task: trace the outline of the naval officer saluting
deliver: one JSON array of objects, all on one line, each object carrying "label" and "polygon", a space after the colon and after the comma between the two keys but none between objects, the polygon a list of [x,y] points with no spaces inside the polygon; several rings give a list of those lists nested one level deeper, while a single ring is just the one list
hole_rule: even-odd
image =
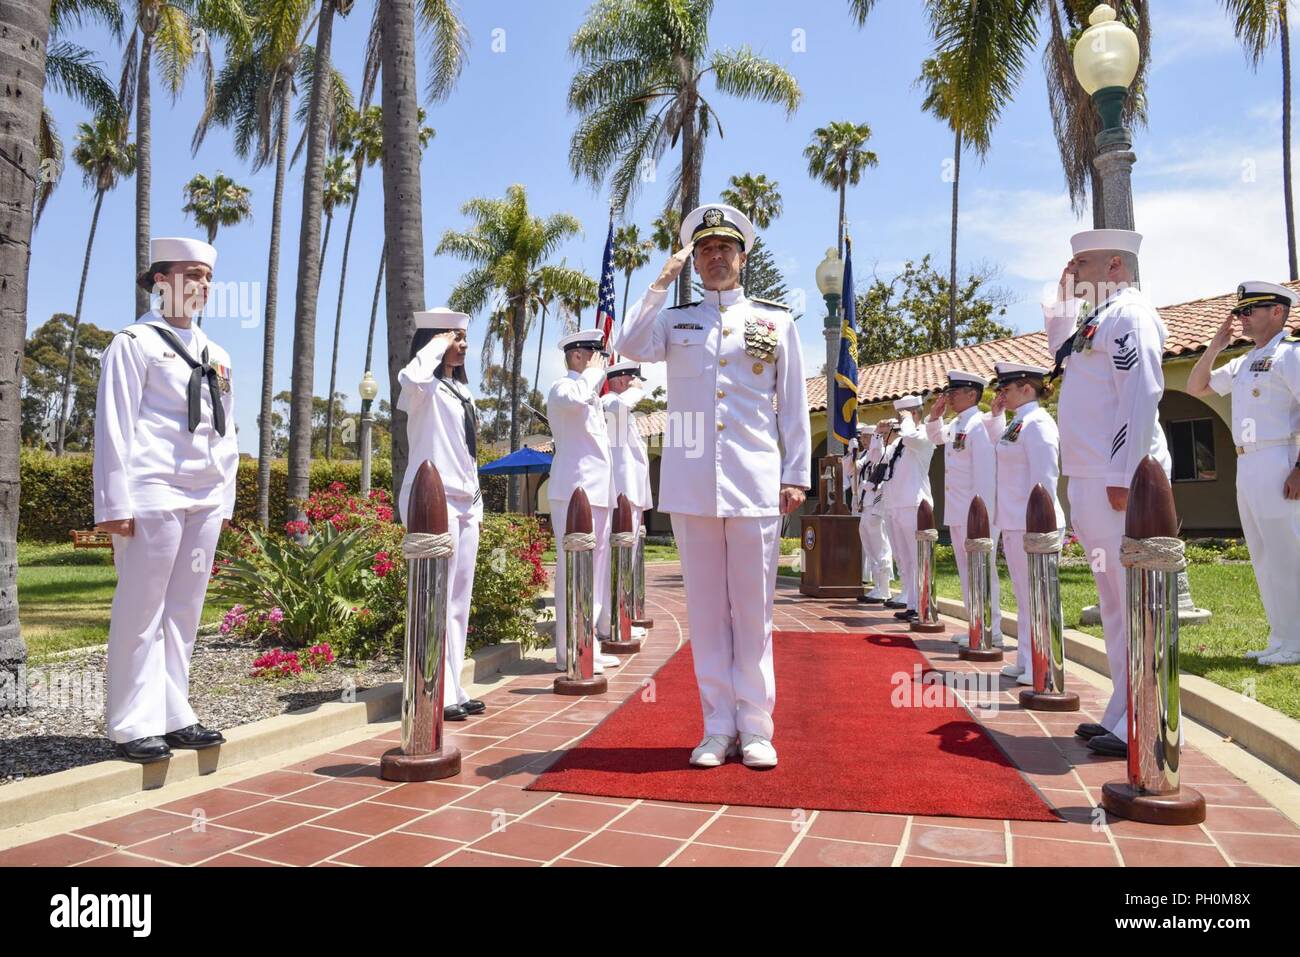
[{"label": "naval officer saluting", "polygon": [[119,756],[143,764],[171,757],[171,748],[202,749],[223,743],[222,734],[201,726],[188,700],[190,661],[220,532],[233,514],[239,452],[233,416],[230,356],[191,321],[203,311],[217,255],[212,245],[193,239],[162,238],[150,240],[150,269],[137,280],[141,287],[162,295],[161,305],[116,335],[102,356],[95,425],[93,470],[95,527],[114,536],[114,561],[118,576],[112,606],[107,649],[106,730]]},{"label": "naval officer saluting", "polygon": [[[1296,587],[1295,574],[1300,565],[1300,412],[1300,340],[1287,335],[1286,323],[1298,297],[1286,286],[1254,280],[1238,286],[1238,301],[1188,378],[1188,390],[1193,396],[1231,395],[1232,431],[1239,458],[1236,474],[1237,501],[1244,534],[1271,632],[1266,649],[1249,651],[1245,656],[1265,665],[1300,665],[1300,590]],[[1253,342],[1254,349],[1211,371],[1219,354],[1235,339],[1234,326],[1239,320],[1242,335]]]},{"label": "naval officer saluting", "polygon": [[889,439],[896,423],[893,419],[878,423],[872,432],[868,447],[858,459],[859,534],[863,549],[866,578],[872,586],[856,599],[863,604],[882,604],[891,599],[890,587],[893,576],[894,561],[886,526],[886,515],[884,507],[883,470],[894,449]]},{"label": "naval officer saluting", "polygon": [[411,491],[418,469],[427,459],[436,467],[445,491],[449,532],[455,545],[447,566],[448,583],[444,702],[444,720],[462,721],[487,709],[482,701],[469,698],[461,683],[483,508],[477,468],[477,415],[464,366],[467,349],[468,315],[441,307],[414,313],[415,330],[410,349],[410,361],[399,373],[398,409],[407,413],[410,453],[398,500],[401,515],[406,519]]},{"label": "naval officer saluting", "polygon": [[[610,538],[611,514],[615,501],[612,490],[612,459],[606,421],[600,399],[600,388],[605,379],[605,357],[602,330],[593,328],[566,335],[558,343],[564,354],[568,373],[553,384],[547,398],[547,417],[553,436],[555,450],[547,485],[556,544],[555,617],[556,670],[566,670],[566,605],[564,524],[570,498],[581,487],[591,507],[595,545],[593,557],[593,617],[600,621],[610,600]],[[617,657],[601,653],[597,641],[594,668],[596,674],[621,663]]]},{"label": "naval officer saluting", "polygon": [[[640,364],[629,361],[621,361],[610,366],[606,372],[607,392],[601,399],[610,436],[610,449],[612,461],[612,508],[616,506],[620,494],[627,497],[633,513],[632,530],[640,530],[644,512],[653,507],[647,450],[633,413],[636,406],[645,396]],[[598,630],[602,639],[609,637],[612,606],[617,602],[617,596],[611,594],[604,606],[598,624]],[[645,637],[645,627],[633,625],[631,637]]]},{"label": "naval officer saluting", "polygon": [[899,599],[884,602],[885,608],[898,608],[893,617],[900,620],[908,620],[917,617],[918,581],[916,536],[919,505],[924,501],[933,504],[929,471],[935,445],[918,421],[923,400],[919,395],[908,395],[894,402],[894,406],[899,415],[899,430],[897,443],[888,461],[883,503],[887,517],[886,527],[892,543],[892,550],[898,560],[901,593]]},{"label": "naval officer saluting", "polygon": [[[619,353],[642,362],[667,361],[669,421],[688,419],[679,433],[699,440],[664,444],[659,509],[671,513],[674,534],[681,553],[693,658],[704,718],[704,737],[689,760],[701,768],[718,766],[739,749],[747,767],[766,768],[777,764],[772,716],[776,693],[772,648],[772,622],[782,516],[799,508],[809,485],[811,447],[802,355],[792,317],[785,306],[748,298],[738,282],[755,233],[749,219],[731,206],[712,205],[696,209],[682,221],[682,247],[628,314],[614,346]],[[691,253],[705,290],[703,301],[665,309],[665,299]]]}]

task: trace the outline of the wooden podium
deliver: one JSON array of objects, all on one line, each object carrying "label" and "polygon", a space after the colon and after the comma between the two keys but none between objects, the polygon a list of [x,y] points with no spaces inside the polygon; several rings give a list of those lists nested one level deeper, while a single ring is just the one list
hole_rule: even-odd
[{"label": "wooden podium", "polygon": [[802,516],[801,530],[802,564],[803,570],[800,592],[807,596],[821,598],[856,598],[862,594],[862,555],[859,531],[859,516],[852,514],[843,497],[843,460],[838,456],[827,456],[822,459],[819,477],[819,499],[815,513]]}]

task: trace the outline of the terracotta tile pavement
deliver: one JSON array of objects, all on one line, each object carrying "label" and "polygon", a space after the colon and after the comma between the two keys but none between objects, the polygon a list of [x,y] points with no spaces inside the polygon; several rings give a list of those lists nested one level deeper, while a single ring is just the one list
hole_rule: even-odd
[{"label": "terracotta tile pavement", "polygon": [[[338,865],[369,866],[1015,866],[1204,866],[1300,864],[1300,828],[1246,783],[1194,748],[1184,748],[1186,778],[1201,788],[1210,806],[1204,825],[1164,828],[1106,817],[1097,806],[1102,783],[1123,777],[1123,762],[1094,757],[1071,734],[1076,723],[1097,717],[1106,696],[1083,681],[1074,683],[1084,710],[1078,715],[1036,714],[1019,709],[1011,681],[1000,679],[999,710],[975,708],[971,711],[1064,821],[1053,823],[679,804],[523,790],[547,764],[608,716],[688,638],[679,571],[675,565],[651,566],[647,599],[657,624],[640,653],[611,674],[611,689],[601,700],[564,699],[550,694],[550,674],[519,677],[485,695],[487,714],[447,726],[448,742],[462,749],[461,774],[440,782],[395,785],[378,778],[378,758],[397,738],[392,730],[316,757],[148,809],[1,851],[0,866],[57,865],[120,866],[202,865],[207,866]],[[802,600],[791,585],[778,585],[778,627],[789,630],[905,632],[887,613],[863,612],[855,602]],[[948,636],[913,636],[918,646],[938,670],[996,673],[1000,665],[961,663]]]}]

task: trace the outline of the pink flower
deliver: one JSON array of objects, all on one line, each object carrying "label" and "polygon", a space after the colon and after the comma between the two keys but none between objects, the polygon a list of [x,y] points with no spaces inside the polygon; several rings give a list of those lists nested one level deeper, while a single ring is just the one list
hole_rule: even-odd
[{"label": "pink flower", "polygon": [[284,529],[286,534],[291,535],[297,535],[306,534],[309,528],[308,523],[304,521],[294,520],[285,523]]},{"label": "pink flower", "polygon": [[278,623],[282,621],[284,617],[283,611],[278,607],[273,607],[267,615],[267,620],[272,623]]}]

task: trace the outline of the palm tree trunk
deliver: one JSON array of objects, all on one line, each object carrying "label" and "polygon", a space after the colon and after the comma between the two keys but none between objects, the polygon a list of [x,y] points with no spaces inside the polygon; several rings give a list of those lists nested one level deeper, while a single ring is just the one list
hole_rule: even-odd
[{"label": "palm tree trunk", "polygon": [[283,194],[287,170],[287,160],[289,145],[289,127],[292,103],[292,85],[286,77],[282,83],[276,151],[276,167],[267,280],[262,377],[259,418],[258,487],[257,521],[265,529],[269,524],[269,501],[272,458],[274,454],[274,437],[272,416],[275,336]]},{"label": "palm tree trunk", "polygon": [[[510,379],[510,393],[511,411],[509,441],[509,451],[514,452],[520,448],[520,385],[526,327],[526,299],[521,295],[515,308]],[[519,486],[516,476],[511,476],[508,488],[508,512],[518,512]]]},{"label": "palm tree trunk", "polygon": [[1289,274],[1291,281],[1296,281],[1300,276],[1297,270],[1297,254],[1291,168],[1291,76],[1289,46],[1289,29],[1286,3],[1278,3],[1283,86],[1283,168],[1285,209],[1288,249]]},{"label": "palm tree trunk", "polygon": [[133,280],[137,316],[143,315],[150,308],[150,293],[134,281],[149,268],[151,169],[151,111],[150,78],[153,31],[141,30],[141,42],[139,62],[137,67],[136,166],[135,176],[136,188],[136,275]]},{"label": "palm tree trunk", "polygon": [[218,230],[218,226],[215,222],[208,224],[207,231],[207,241],[209,245],[214,245],[216,236]]},{"label": "palm tree trunk", "polygon": [[540,376],[540,365],[542,354],[546,314],[546,310],[544,307],[541,313],[541,317],[535,374],[532,383],[534,389],[540,390],[539,380]]},{"label": "palm tree trunk", "polygon": [[370,317],[365,362],[365,371],[371,371],[374,339],[379,298],[384,276],[387,252],[387,245],[385,244],[381,251],[381,255],[372,303],[372,309]]},{"label": "palm tree trunk", "polygon": [[330,51],[335,0],[322,0],[317,28],[316,59],[316,81],[312,85],[309,103],[307,156],[304,179],[296,293],[289,429],[287,504],[287,519],[301,521],[305,519],[304,504],[310,493],[316,311],[322,262],[315,254],[320,244],[326,129],[325,115],[330,72]]},{"label": "palm tree trunk", "polygon": [[19,508],[20,399],[34,198],[39,172],[36,144],[43,107],[43,90],[48,29],[48,0],[7,0],[0,8],[0,157],[0,222],[5,223],[0,235],[0,353],[6,360],[0,363],[0,667],[12,674],[27,658],[20,628],[17,589],[17,535]]},{"label": "palm tree trunk", "polygon": [[343,308],[343,300],[351,235],[359,198],[361,183],[361,175],[364,169],[364,164],[357,164],[355,186],[351,202],[345,235],[345,243],[342,256],[338,298],[332,348],[329,393],[329,400],[327,404],[326,437],[326,445],[325,456],[327,460],[331,458],[333,434],[333,414],[334,406],[333,397],[335,389],[341,320]]},{"label": "palm tree trunk", "polygon": [[957,263],[958,217],[960,170],[962,147],[962,134],[960,128],[955,134],[954,161],[954,175],[952,191],[950,275],[948,328],[948,348],[956,348],[957,342]]},{"label": "palm tree trunk", "polygon": [[382,32],[381,77],[382,82],[384,219],[388,261],[386,285],[386,301],[390,389],[393,498],[395,502],[405,473],[409,452],[406,415],[396,405],[400,369],[405,365],[413,332],[413,313],[424,306],[424,274],[418,103],[419,93],[416,74],[414,9],[411,0],[379,0]]},{"label": "palm tree trunk", "polygon": [[62,456],[64,449],[72,378],[75,367],[77,336],[82,310],[91,254],[104,194],[103,189],[98,189],[85,252],[77,302],[69,337],[69,343],[60,406],[56,443],[56,456]]},{"label": "palm tree trunk", "polygon": [[627,315],[628,301],[632,271],[628,271],[625,275],[625,290],[623,300],[622,322],[626,322]]},{"label": "palm tree trunk", "polygon": [[844,256],[845,208],[846,202],[846,173],[845,164],[842,160],[840,164],[839,209],[837,224],[837,250],[838,256],[842,260]]},{"label": "palm tree trunk", "polygon": [[[695,167],[697,160],[696,113],[694,97],[687,95],[687,102],[684,106],[681,133],[682,142],[681,177],[681,221],[685,222],[686,216],[698,206],[699,182]],[[690,288],[692,267],[689,262],[682,270],[677,279],[677,306],[690,301]],[[687,67],[688,75],[694,75],[693,64]]]},{"label": "palm tree trunk", "polygon": [[323,269],[325,259],[329,241],[332,224],[332,213],[325,216],[326,223],[320,253],[318,269]]}]

